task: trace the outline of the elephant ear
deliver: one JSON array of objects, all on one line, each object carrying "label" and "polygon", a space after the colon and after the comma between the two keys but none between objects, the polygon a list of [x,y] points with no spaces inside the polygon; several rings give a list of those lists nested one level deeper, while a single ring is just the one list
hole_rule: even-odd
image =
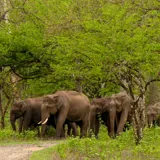
[{"label": "elephant ear", "polygon": [[25,101],[20,101],[18,105],[18,108],[24,113],[27,109],[27,105]]},{"label": "elephant ear", "polygon": [[122,98],[117,96],[114,96],[112,97],[117,106],[121,106],[121,105],[123,101],[123,99]]},{"label": "elephant ear", "polygon": [[53,100],[52,98],[54,104],[55,104],[57,109],[60,109],[63,103],[60,96],[58,95],[53,96]]},{"label": "elephant ear", "polygon": [[121,92],[117,94],[113,94],[112,97],[117,105],[120,106],[123,102],[128,96],[125,92]]},{"label": "elephant ear", "polygon": [[52,98],[48,96],[44,96],[43,99],[43,104],[49,105],[47,104],[49,103],[53,100],[50,99]]},{"label": "elephant ear", "polygon": [[92,99],[91,104],[92,110],[95,110],[96,114],[100,112],[101,111],[98,103],[98,99],[94,99],[96,98]]}]

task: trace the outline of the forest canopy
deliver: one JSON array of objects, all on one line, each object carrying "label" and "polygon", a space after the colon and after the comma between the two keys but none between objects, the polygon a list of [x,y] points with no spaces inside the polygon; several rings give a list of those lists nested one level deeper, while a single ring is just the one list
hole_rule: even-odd
[{"label": "forest canopy", "polygon": [[132,112],[132,121],[137,145],[143,137],[142,132],[146,122],[146,106],[145,102],[149,103],[145,97],[148,86],[153,82],[160,81],[160,4],[159,0],[79,0],[35,0],[21,0],[4,0],[0,2],[0,97],[1,126],[4,127],[4,118],[7,111],[8,107],[12,100],[23,99],[27,97],[35,97],[53,93],[58,90],[76,90],[85,94],[91,99],[111,95],[118,92],[123,89],[128,93],[132,101],[131,114]]},{"label": "forest canopy", "polygon": [[160,21],[160,4],[158,0],[148,1],[140,1],[136,0],[132,1],[110,0],[75,0],[47,1],[39,0],[35,1],[31,0],[15,1],[9,0],[5,5],[1,5],[0,32],[0,57],[1,77],[5,78],[6,73],[13,73],[18,76],[28,87],[22,91],[29,95],[41,95],[53,92],[59,89],[75,89],[80,84],[84,92],[91,97],[99,97],[117,92],[119,92],[119,87],[128,88],[124,84],[132,83],[134,94],[138,93],[139,83],[146,83],[151,77],[155,79],[158,77],[160,65]]}]

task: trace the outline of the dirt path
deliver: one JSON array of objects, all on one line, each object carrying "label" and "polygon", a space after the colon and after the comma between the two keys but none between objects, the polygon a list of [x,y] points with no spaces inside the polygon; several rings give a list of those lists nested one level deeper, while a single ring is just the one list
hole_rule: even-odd
[{"label": "dirt path", "polygon": [[35,145],[37,144],[18,144],[14,145],[0,146],[0,160],[29,160],[29,158],[33,152],[39,150],[47,148],[51,146],[57,145],[60,142],[54,141],[43,141],[45,142],[40,142],[42,143]]}]

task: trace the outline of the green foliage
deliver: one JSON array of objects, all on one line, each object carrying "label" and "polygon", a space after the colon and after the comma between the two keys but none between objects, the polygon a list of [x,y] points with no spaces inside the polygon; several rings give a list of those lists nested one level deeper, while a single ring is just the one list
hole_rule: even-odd
[{"label": "green foliage", "polygon": [[18,141],[33,140],[38,140],[39,138],[37,136],[37,132],[35,131],[27,131],[24,133],[20,133],[20,134],[11,130],[12,129],[1,129],[0,132],[0,139],[1,143],[3,141],[12,141],[10,140]]},{"label": "green foliage", "polygon": [[[43,0],[33,1],[35,0],[21,2],[16,0],[11,3],[9,2],[7,8],[9,10],[7,13],[8,21],[4,20],[0,21],[0,70],[0,85],[3,85],[3,91],[5,87],[7,92],[14,92],[13,85],[9,79],[14,72],[22,81],[16,86],[21,93],[21,98],[40,96],[47,94],[53,93],[57,90],[76,90],[79,80],[85,94],[87,94],[90,98],[103,96],[118,92],[122,81],[125,81],[130,88],[132,83],[133,93],[138,95],[140,86],[144,86],[150,76],[157,79],[160,66],[160,58],[159,54],[160,46],[160,41],[159,37],[160,33],[160,11],[159,13],[160,3],[156,0],[149,1],[139,0],[132,1],[88,0],[64,0],[58,1],[48,0],[47,3]],[[130,77],[131,81],[128,81]]]},{"label": "green foliage", "polygon": [[100,160],[121,159],[128,159],[132,160],[137,159],[141,160],[145,158],[148,159],[159,159],[160,157],[159,151],[160,147],[160,137],[159,133],[160,129],[159,127],[148,129],[150,128],[146,128],[144,132],[144,137],[141,143],[137,146],[135,145],[134,140],[133,133],[132,129],[128,131],[123,133],[118,137],[115,139],[110,139],[106,134],[106,130],[104,133],[104,129],[102,126],[99,139],[95,139],[94,137],[90,138],[78,139],[80,138],[69,138],[67,141],[63,142],[55,147],[52,147],[39,152],[39,151],[34,153],[31,157],[31,159],[33,159],[39,157],[46,159],[43,156],[43,154],[49,154],[50,158],[47,155],[48,159],[71,159],[96,159]]},{"label": "green foliage", "polygon": [[[22,3],[18,1],[14,1],[12,6],[7,6],[11,9],[9,13],[9,21],[6,23],[0,23],[0,66],[9,66],[14,72],[23,78],[38,78],[35,80],[24,81],[31,87],[23,94],[32,95],[43,95],[59,89],[75,89],[77,85],[77,79],[80,78],[83,91],[91,97],[97,97],[116,93],[119,89],[117,78],[123,78],[118,75],[125,74],[126,64],[131,66],[132,70],[138,69],[142,76],[147,77],[151,75],[156,78],[159,67],[159,40],[160,26],[159,19],[160,15],[158,9],[160,4],[155,0],[150,2],[146,1],[128,1],[117,3],[110,1],[103,0],[99,1],[95,0],[83,0],[78,1],[66,0],[57,2],[49,0],[47,3],[41,0]],[[135,92],[139,87],[135,86]]]}]

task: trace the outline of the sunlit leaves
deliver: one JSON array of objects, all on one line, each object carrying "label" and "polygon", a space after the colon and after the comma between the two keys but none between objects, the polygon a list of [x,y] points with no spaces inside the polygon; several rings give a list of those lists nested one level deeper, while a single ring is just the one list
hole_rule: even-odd
[{"label": "sunlit leaves", "polygon": [[[160,16],[158,9],[159,5],[156,0],[151,2],[147,1],[129,1],[119,2],[104,0],[78,0],[44,1],[40,0],[36,1],[30,0],[23,4],[19,3],[15,4],[10,16],[11,20],[17,23],[11,23],[9,35],[5,37],[5,32],[0,32],[1,35],[0,40],[2,42],[0,52],[10,58],[6,59],[7,64],[11,64],[16,67],[20,74],[26,71],[25,75],[30,75],[29,72],[43,76],[46,75],[46,80],[58,81],[58,86],[68,86],[74,89],[73,84],[67,85],[72,82],[76,85],[76,78],[81,76],[83,87],[92,88],[94,85],[101,90],[101,84],[105,84],[105,87],[111,88],[111,81],[116,82],[118,76],[121,79],[120,74],[126,74],[126,64],[130,66],[130,68],[137,69],[144,75],[155,74],[156,77],[159,67],[159,42],[160,24],[159,20]],[[16,20],[16,14],[21,16]],[[5,26],[7,31],[9,25]],[[21,6],[20,9],[15,8]],[[0,63],[4,65],[2,61]]]}]

